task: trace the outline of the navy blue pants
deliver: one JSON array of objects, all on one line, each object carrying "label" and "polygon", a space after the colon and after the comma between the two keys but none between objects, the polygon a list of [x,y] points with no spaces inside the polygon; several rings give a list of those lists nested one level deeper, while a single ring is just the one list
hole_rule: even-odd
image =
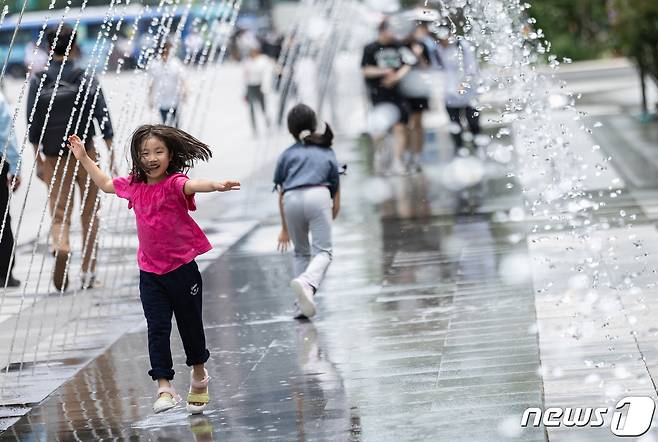
[{"label": "navy blue pants", "polygon": [[172,325],[172,314],[175,315],[178,328],[186,355],[186,362],[188,366],[204,363],[209,359],[210,354],[206,347],[202,318],[202,280],[196,261],[191,262],[163,275],[159,275],[144,271],[140,271],[140,297],[147,322],[149,356],[151,365],[151,369],[148,373],[153,380],[162,379],[172,380],[174,376],[173,364],[170,346],[170,337]]}]

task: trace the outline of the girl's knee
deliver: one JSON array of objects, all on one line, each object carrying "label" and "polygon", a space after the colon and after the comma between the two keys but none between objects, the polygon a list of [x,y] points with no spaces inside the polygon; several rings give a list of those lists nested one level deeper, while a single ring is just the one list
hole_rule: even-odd
[{"label": "girl's knee", "polygon": [[149,335],[161,336],[165,336],[169,337],[172,329],[171,320],[155,319],[147,319],[147,330]]}]

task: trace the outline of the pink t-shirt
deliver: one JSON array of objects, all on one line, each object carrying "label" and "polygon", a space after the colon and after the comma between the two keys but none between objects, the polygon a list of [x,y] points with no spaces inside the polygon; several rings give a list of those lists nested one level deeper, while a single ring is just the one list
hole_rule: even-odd
[{"label": "pink t-shirt", "polygon": [[114,178],[113,182],[116,195],[129,201],[128,207],[133,209],[136,216],[139,245],[137,259],[140,270],[162,275],[190,262],[197,256],[209,251],[212,247],[204,233],[188,213],[196,209],[194,195],[185,195],[183,188],[189,177],[181,173],[176,173],[155,184],[136,182],[131,183],[132,176]]}]

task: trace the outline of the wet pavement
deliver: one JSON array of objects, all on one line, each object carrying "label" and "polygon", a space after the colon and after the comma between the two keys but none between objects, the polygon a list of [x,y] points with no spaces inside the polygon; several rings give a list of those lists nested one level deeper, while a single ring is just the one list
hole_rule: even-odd
[{"label": "wet pavement", "polygon": [[[252,219],[258,214],[264,221],[222,255],[207,258],[204,276],[204,310],[207,339],[212,355],[209,365],[212,404],[202,417],[189,417],[181,405],[162,415],[152,415],[155,386],[149,379],[145,327],[132,329],[40,404],[30,408],[17,406],[0,408],[0,419],[16,421],[0,438],[9,441],[173,440],[236,440],[407,441],[612,440],[610,429],[540,428],[520,429],[520,416],[527,407],[571,406],[586,407],[613,406],[622,396],[633,394],[655,397],[654,373],[658,373],[658,334],[653,323],[656,294],[658,191],[648,178],[654,168],[640,142],[633,155],[616,155],[601,179],[591,181],[589,190],[603,203],[589,221],[608,226],[584,240],[586,228],[568,230],[550,215],[524,216],[523,184],[507,175],[507,166],[488,159],[484,164],[486,179],[466,192],[448,190],[436,165],[449,163],[450,153],[435,146],[450,146],[445,133],[433,136],[424,173],[407,177],[376,178],[369,172],[368,144],[350,139],[338,140],[338,159],[350,165],[343,183],[343,211],[334,228],[335,258],[318,297],[319,315],[311,322],[292,321],[292,296],[288,287],[291,270],[290,257],[275,252],[278,229],[275,197],[267,180],[256,181],[224,202],[229,220]],[[175,331],[172,342],[177,374],[174,386],[183,394],[189,383],[180,341]],[[604,131],[597,138],[606,154],[613,155],[622,145]],[[590,152],[591,139],[584,138],[575,145],[591,163],[601,160]],[[615,194],[601,183],[619,179],[624,192]],[[611,117],[612,123],[634,127],[622,118]],[[199,210],[210,217],[214,208],[208,203]],[[634,136],[632,130],[619,130],[617,136]],[[272,166],[265,166],[262,177],[269,178]],[[595,280],[578,280],[579,272]]]},{"label": "wet pavement", "polygon": [[[143,320],[139,299],[135,297],[138,279],[135,259],[137,243],[134,216],[116,196],[106,195],[101,205],[101,222],[102,234],[99,246],[97,276],[103,288],[87,291],[80,290],[80,251],[83,235],[77,208],[74,203],[71,233],[72,251],[69,290],[64,294],[57,293],[52,284],[53,257],[48,253],[49,243],[47,232],[51,218],[45,211],[47,186],[35,179],[32,186],[28,186],[28,176],[34,159],[32,154],[23,157],[24,183],[13,196],[11,207],[17,246],[13,274],[26,285],[0,290],[0,408],[0,423],[0,432],[27,409],[16,405],[39,403],[126,332],[140,325]],[[270,148],[284,143],[278,138],[288,134],[270,133],[268,137],[252,138],[247,108],[227,104],[234,112],[227,113],[225,108],[211,108],[204,116],[214,121],[212,131],[199,131],[205,141],[215,147],[212,161],[196,166],[190,177],[206,177],[215,174],[241,179],[252,190],[248,176],[274,158],[277,152]],[[199,259],[199,266],[203,269],[255,226],[258,220],[247,216],[226,214],[224,198],[205,194],[196,198],[201,208],[194,217],[208,235],[214,249]],[[108,101],[115,120],[115,145],[126,145],[122,140],[134,129],[126,117],[124,100],[135,85],[135,75],[125,74],[103,76],[104,89],[117,97]],[[242,70],[237,63],[222,67],[223,81],[209,92],[228,103],[242,103]],[[22,82],[7,78],[5,93],[10,101],[17,96]],[[20,140],[25,130],[25,118],[18,118],[16,128]],[[240,144],[240,155],[229,155],[231,147]],[[192,72],[188,80],[199,81],[202,72]],[[144,123],[157,116],[145,111],[142,116]],[[19,116],[26,112],[17,101]],[[202,124],[204,119],[195,119],[195,124]],[[119,155],[125,168],[125,155]],[[19,217],[22,207],[25,211],[25,217]]]},{"label": "wet pavement", "polygon": [[[504,256],[528,253],[525,241],[518,241],[526,226],[492,220],[493,207],[519,202],[519,195],[504,189],[503,180],[493,178],[467,195],[450,193],[432,181],[431,174],[376,180],[366,172],[362,144],[347,142],[337,149],[341,160],[350,163],[350,172],[343,182],[343,211],[334,231],[335,258],[318,298],[319,314],[312,322],[292,321],[292,296],[288,287],[291,269],[290,258],[274,251],[278,229],[274,195],[255,204],[269,216],[261,225],[204,270],[204,310],[207,341],[212,355],[209,365],[212,404],[203,417],[189,417],[182,406],[157,416],[151,410],[155,387],[147,377],[146,333],[143,328],[128,333],[0,436],[3,440],[434,440],[440,434],[442,440],[505,440],[505,422],[518,417],[526,407],[543,405],[533,289],[527,281],[501,280],[498,268]],[[183,394],[189,383],[180,342],[175,333],[172,344],[177,373],[174,385]],[[517,435],[523,440],[544,440],[544,429],[529,429]]]},{"label": "wet pavement", "polygon": [[[125,225],[106,230],[105,242],[100,259],[102,286],[93,290],[79,290],[74,286],[65,293],[47,292],[50,273],[45,272],[25,289],[19,289],[7,294],[1,311],[9,313],[0,322],[0,406],[10,407],[18,405],[39,403],[89,362],[104,352],[106,348],[127,331],[139,326],[143,321],[141,305],[137,297],[138,279],[130,263],[136,258],[135,229]],[[204,269],[234,243],[255,227],[256,222],[247,220],[233,221],[209,218],[201,222],[214,249],[198,259],[199,268]],[[0,415],[0,429],[6,428],[6,416]],[[5,409],[0,409],[3,415],[15,416],[15,410],[7,413]],[[13,305],[20,307],[13,311]]]}]

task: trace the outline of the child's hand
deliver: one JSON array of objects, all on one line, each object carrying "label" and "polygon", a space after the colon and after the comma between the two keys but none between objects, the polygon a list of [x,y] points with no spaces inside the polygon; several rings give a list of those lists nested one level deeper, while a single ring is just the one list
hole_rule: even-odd
[{"label": "child's hand", "polygon": [[283,252],[287,251],[288,248],[290,243],[290,239],[288,231],[284,229],[282,229],[279,235],[278,239],[277,250],[283,253]]},{"label": "child's hand", "polygon": [[394,87],[398,82],[398,79],[395,74],[390,74],[386,76],[381,80],[381,82],[382,86],[389,89]]},{"label": "child's hand", "polygon": [[215,183],[215,190],[219,192],[231,191],[236,190],[240,190],[240,182],[236,180],[228,180],[230,181],[219,182]]},{"label": "child's hand", "polygon": [[334,203],[333,207],[332,208],[332,218],[334,221],[337,217],[339,213],[340,209],[339,205]]},{"label": "child's hand", "polygon": [[77,160],[80,160],[87,156],[86,150],[81,140],[77,135],[74,134],[69,136],[68,140],[70,149],[74,155]]}]

